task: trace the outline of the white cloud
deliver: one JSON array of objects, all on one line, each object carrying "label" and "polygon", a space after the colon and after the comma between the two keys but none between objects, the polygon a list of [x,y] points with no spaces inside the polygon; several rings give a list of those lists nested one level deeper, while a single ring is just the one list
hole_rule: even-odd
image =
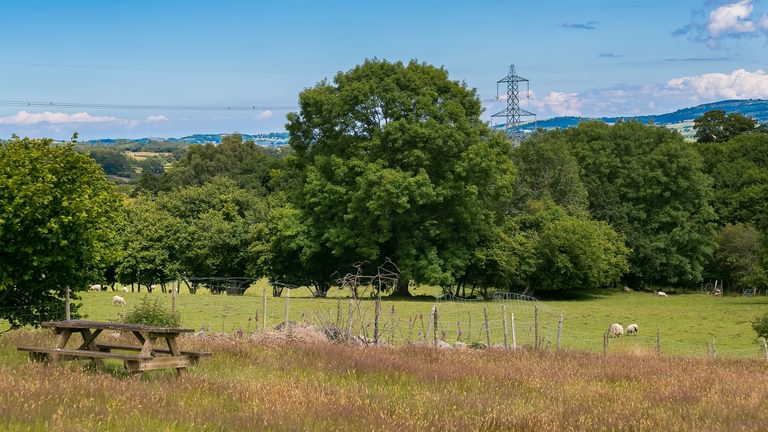
[{"label": "white cloud", "polygon": [[747,99],[752,98],[768,98],[768,76],[762,69],[751,72],[743,69],[739,69],[728,74],[714,73],[678,78],[668,81],[666,85],[667,89],[684,93],[691,93],[697,97],[707,98]]},{"label": "white cloud", "polygon": [[151,115],[146,117],[145,121],[150,122],[162,122],[170,120],[164,115]]},{"label": "white cloud", "polygon": [[519,104],[523,107],[529,107],[532,109],[538,110],[537,114],[539,117],[551,115],[558,116],[581,116],[581,111],[582,103],[577,93],[571,93],[552,91],[541,99],[537,98],[534,92],[530,91],[530,98],[521,99]]},{"label": "white cloud", "polygon": [[273,117],[274,113],[270,110],[266,110],[268,111],[264,111],[258,114],[257,117],[260,120],[266,120],[272,117]]},{"label": "white cloud", "polygon": [[0,117],[0,124],[23,125],[28,125],[40,123],[60,124],[75,123],[100,123],[117,121],[117,118],[109,116],[93,116],[85,112],[70,114],[58,112],[53,112],[31,113],[24,111],[20,111],[13,116]]},{"label": "white cloud", "polygon": [[724,34],[735,33],[749,33],[757,31],[757,27],[753,21],[749,18],[753,11],[752,0],[742,0],[737,2],[723,5],[711,11],[709,15],[709,20],[707,28],[711,37],[717,37]]}]

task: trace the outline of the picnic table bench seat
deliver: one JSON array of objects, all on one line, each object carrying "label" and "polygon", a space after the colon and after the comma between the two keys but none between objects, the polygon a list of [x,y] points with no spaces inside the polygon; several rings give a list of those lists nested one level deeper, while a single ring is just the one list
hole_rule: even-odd
[{"label": "picnic table bench seat", "polygon": [[[201,357],[213,355],[209,352],[181,351],[178,346],[176,338],[183,333],[190,333],[192,329],[80,320],[46,321],[41,326],[51,328],[57,336],[54,347],[17,346],[18,351],[29,352],[30,358],[34,361],[56,362],[81,358],[92,360],[96,367],[103,367],[103,359],[122,360],[127,370],[131,372],[141,372],[149,370],[172,368],[180,375],[186,372],[187,367],[197,363]],[[96,340],[104,330],[124,331],[133,334],[141,346],[107,343],[100,343]],[[79,333],[82,337],[82,344],[76,349],[70,349],[65,346],[73,333]],[[155,344],[164,339],[168,348],[159,347]],[[129,353],[112,351],[131,351]]]}]

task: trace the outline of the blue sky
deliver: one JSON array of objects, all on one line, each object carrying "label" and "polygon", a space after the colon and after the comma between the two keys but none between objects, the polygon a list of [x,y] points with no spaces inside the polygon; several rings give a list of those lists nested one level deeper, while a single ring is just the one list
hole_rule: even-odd
[{"label": "blue sky", "polygon": [[[0,138],[16,135],[67,138],[76,130],[85,139],[104,137],[180,136],[195,133],[254,133],[284,130],[286,107],[296,107],[298,92],[370,58],[407,61],[413,59],[447,68],[451,77],[477,89],[486,107],[486,117],[503,107],[496,98],[496,83],[514,63],[520,75],[530,80],[530,93],[522,102],[542,119],[560,115],[600,116],[659,113],[724,98],[768,98],[768,1],[749,0],[643,1],[555,1],[521,2],[494,0],[468,1],[311,1],[307,0],[219,1],[127,1],[123,2],[4,0],[0,7]],[[174,110],[159,106],[257,106],[256,111]],[[52,106],[2,106],[5,101],[54,102]],[[83,106],[63,107],[63,103],[114,105],[103,108]],[[124,109],[124,105],[150,105],[144,109]]]}]

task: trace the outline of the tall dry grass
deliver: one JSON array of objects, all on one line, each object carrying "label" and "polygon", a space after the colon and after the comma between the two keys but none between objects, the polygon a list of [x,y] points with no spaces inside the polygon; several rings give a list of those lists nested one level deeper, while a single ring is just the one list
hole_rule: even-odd
[{"label": "tall dry grass", "polygon": [[324,343],[319,339],[307,344],[307,338],[286,338],[284,343],[275,343],[276,339],[240,340],[231,337],[189,338],[182,341],[183,347],[214,351],[215,357],[204,360],[182,379],[169,372],[156,372],[137,378],[126,375],[115,362],[105,374],[76,363],[47,367],[18,360],[24,355],[13,351],[15,345],[36,338],[47,340],[38,332],[16,332],[0,338],[0,430],[80,431],[105,430],[200,430],[429,430],[450,431],[485,430],[531,431],[768,431],[768,364],[750,361],[667,358],[644,353],[601,355],[574,352],[446,351],[422,347],[376,348]]}]

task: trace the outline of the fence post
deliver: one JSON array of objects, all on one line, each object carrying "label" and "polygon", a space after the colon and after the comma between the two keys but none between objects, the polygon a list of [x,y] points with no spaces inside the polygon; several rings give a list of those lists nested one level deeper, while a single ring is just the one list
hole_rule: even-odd
[{"label": "fence post", "polygon": [[457,343],[459,340],[460,342],[463,335],[463,331],[461,325],[461,321],[457,321]]},{"label": "fence post", "polygon": [[561,338],[563,326],[564,316],[561,312],[560,317],[558,323],[557,333],[556,340],[556,350],[560,352],[561,344]]},{"label": "fence post", "polygon": [[762,338],[762,340],[765,356],[766,361],[768,361],[768,343],[766,340],[766,338]]},{"label": "fence post", "polygon": [[604,333],[603,336],[603,354],[605,355],[607,354],[608,342],[608,333]]},{"label": "fence post", "polygon": [[380,298],[377,298],[374,303],[374,318],[373,341],[374,344],[378,344],[379,334],[379,320],[381,304],[380,302]]},{"label": "fence post", "polygon": [[352,334],[353,320],[353,316],[354,300],[350,297],[348,308],[348,313],[347,332],[350,337]]},{"label": "fence post", "polygon": [[438,326],[439,322],[438,317],[438,310],[437,305],[433,305],[433,336],[434,346],[437,347],[438,343]]},{"label": "fence post", "polygon": [[65,295],[65,316],[66,320],[70,320],[71,318],[71,309],[70,302],[71,304],[70,294],[70,290],[69,286],[66,286]]},{"label": "fence post", "polygon": [[503,340],[504,348],[507,349],[508,347],[508,326],[507,319],[506,306],[504,303],[502,306],[502,310],[503,332]]},{"label": "fence post", "polygon": [[534,345],[535,349],[539,349],[540,347],[539,328],[539,321],[538,306],[537,303],[534,307]]},{"label": "fence post", "polygon": [[262,333],[266,332],[267,320],[267,289],[263,287],[262,304]]},{"label": "fence post", "polygon": [[395,327],[395,308],[394,303],[392,306],[391,304],[390,317],[390,323],[391,329],[389,342],[391,346],[394,342],[396,328]]},{"label": "fence post", "polygon": [[285,326],[288,326],[289,318],[289,313],[290,293],[290,289],[286,288],[285,309],[285,321],[284,319]]},{"label": "fence post", "polygon": [[656,349],[656,354],[659,355],[661,354],[661,343],[660,332],[660,328],[657,327],[656,338],[656,344],[655,351]]},{"label": "fence post", "polygon": [[178,281],[174,281],[176,285],[172,287],[172,297],[171,312],[174,313],[176,312],[176,298],[178,287]]},{"label": "fence post", "polygon": [[484,306],[484,318],[486,334],[487,346],[489,348],[491,348],[491,338],[489,322],[487,307]]},{"label": "fence post", "polygon": [[716,358],[715,338],[714,335],[713,337],[712,335],[711,349],[712,359]]},{"label": "fence post", "polygon": [[514,312],[512,313],[511,314],[511,322],[512,342],[512,346],[513,350],[517,350],[516,331],[515,320],[515,316]]}]

